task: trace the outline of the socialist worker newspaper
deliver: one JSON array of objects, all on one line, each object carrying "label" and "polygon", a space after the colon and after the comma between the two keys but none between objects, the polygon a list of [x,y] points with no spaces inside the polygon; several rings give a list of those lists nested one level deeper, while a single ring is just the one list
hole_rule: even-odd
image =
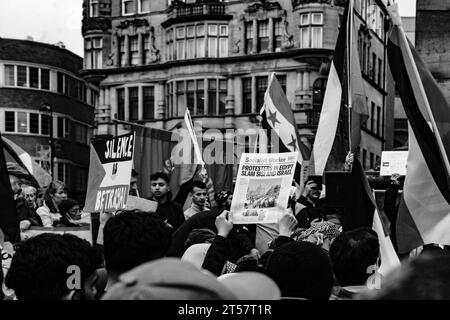
[{"label": "socialist worker newspaper", "polygon": [[293,177],[296,165],[298,153],[294,152],[288,153],[273,153],[269,154],[259,153],[243,153],[241,159],[231,207],[232,220],[234,224],[276,223],[278,222],[279,217],[287,206]]}]

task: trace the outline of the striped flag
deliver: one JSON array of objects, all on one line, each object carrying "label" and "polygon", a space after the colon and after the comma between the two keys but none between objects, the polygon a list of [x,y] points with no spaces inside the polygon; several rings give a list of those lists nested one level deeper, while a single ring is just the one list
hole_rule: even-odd
[{"label": "striped flag", "polygon": [[[310,163],[310,171],[317,175],[322,175],[326,167],[330,170],[343,171],[344,161],[350,148],[353,153],[359,145],[361,137],[361,125],[368,117],[368,111],[356,44],[357,44],[353,21],[353,8],[352,1],[348,1],[346,5],[331,65],[321,112]],[[351,129],[348,124],[348,111],[346,104],[351,104]],[[349,143],[351,138],[351,148]]]},{"label": "striped flag", "polygon": [[407,163],[407,171],[402,198],[397,219],[397,239],[399,252],[405,253],[424,244],[434,243],[444,245],[450,245],[450,178],[449,173],[450,135],[450,107],[436,82],[405,35],[396,8],[389,7],[391,17],[395,24],[389,38],[388,47],[388,54],[389,64],[406,114],[410,124],[409,133],[409,151]]},{"label": "striped flag", "polygon": [[264,97],[264,104],[261,109],[262,123],[263,128],[267,130],[270,136],[270,141],[278,144],[279,150],[276,152],[298,152],[298,163],[294,179],[299,183],[298,179],[300,178],[300,168],[304,160],[308,160],[310,156],[310,151],[301,141],[298,132],[294,115],[289,102],[283,90],[274,73],[272,73],[270,77],[269,84]]},{"label": "striped flag", "polygon": [[16,202],[14,199],[13,193],[9,179],[6,161],[4,151],[3,140],[0,133],[0,201],[2,208],[0,212],[0,228],[7,238],[6,240],[15,243],[16,241],[20,241],[20,237],[19,222],[16,207]]}]

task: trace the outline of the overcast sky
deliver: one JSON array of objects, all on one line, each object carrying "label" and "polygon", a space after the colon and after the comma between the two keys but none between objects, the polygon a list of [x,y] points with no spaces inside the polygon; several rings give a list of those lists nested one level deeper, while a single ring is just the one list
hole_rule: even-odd
[{"label": "overcast sky", "polygon": [[[54,44],[61,41],[66,45],[66,48],[81,56],[83,55],[83,39],[81,33],[82,5],[82,0],[0,0],[0,37],[22,39],[24,39],[30,36],[36,41]],[[415,6],[416,0],[394,0],[399,4],[400,16],[415,16]]]}]

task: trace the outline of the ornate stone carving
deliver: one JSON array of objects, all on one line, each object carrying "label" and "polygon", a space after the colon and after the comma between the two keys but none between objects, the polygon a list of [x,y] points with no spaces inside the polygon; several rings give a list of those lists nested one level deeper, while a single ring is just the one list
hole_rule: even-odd
[{"label": "ornate stone carving", "polygon": [[145,19],[134,19],[132,20],[127,20],[121,21],[117,28],[122,29],[126,29],[130,27],[135,28],[143,27],[147,27],[149,26],[149,22]]},{"label": "ornate stone carving", "polygon": [[293,47],[294,45],[293,35],[289,34],[288,31],[288,21],[287,21],[284,16],[283,22],[284,24],[283,32],[282,49],[289,49]]},{"label": "ornate stone carving", "polygon": [[279,10],[281,9],[281,5],[277,2],[272,2],[264,0],[260,0],[260,1],[250,5],[245,11],[247,13],[253,13],[258,11],[262,9],[262,10],[269,11],[278,9]]},{"label": "ornate stone carving", "polygon": [[149,35],[150,39],[149,44],[148,61],[152,63],[154,62],[158,62],[160,59],[160,50],[155,47],[155,43],[154,28],[155,27],[151,26],[149,31]]},{"label": "ornate stone carving", "polygon": [[95,30],[96,31],[98,30],[104,32],[108,32],[111,28],[111,18],[105,17],[97,17],[93,18],[85,17],[82,22],[82,33],[83,35],[89,31]]}]

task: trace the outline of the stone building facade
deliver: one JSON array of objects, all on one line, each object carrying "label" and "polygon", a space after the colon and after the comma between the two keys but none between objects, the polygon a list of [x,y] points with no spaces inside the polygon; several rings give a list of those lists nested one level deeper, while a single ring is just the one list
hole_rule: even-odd
[{"label": "stone building facade", "polygon": [[[275,72],[291,104],[302,141],[311,148],[316,131],[329,68],[346,0],[213,1],[121,0],[84,0],[82,33],[85,41],[85,60],[83,78],[99,87],[99,104],[96,110],[96,135],[114,135],[122,132],[128,128],[117,120],[173,131],[182,123],[185,109],[189,108],[194,121],[201,121],[204,129],[212,128],[220,130],[257,127],[270,72]],[[384,23],[386,14],[377,0],[356,0],[355,5],[355,17],[364,81],[371,117],[362,131],[361,152],[366,168],[373,167],[381,155],[381,150],[392,148],[393,107],[385,61],[385,34]]]},{"label": "stone building facade", "polygon": [[[54,136],[54,179],[63,181],[67,184],[70,196],[82,201],[85,196],[89,163],[89,147],[94,121],[95,104],[98,97],[98,90],[79,76],[79,72],[82,68],[82,58],[63,48],[53,45],[26,40],[20,40],[0,38],[0,130],[3,136],[13,141],[31,155],[33,159],[50,172],[50,133]],[[50,131],[50,113],[40,108],[45,104],[52,107],[53,134]]]}]

